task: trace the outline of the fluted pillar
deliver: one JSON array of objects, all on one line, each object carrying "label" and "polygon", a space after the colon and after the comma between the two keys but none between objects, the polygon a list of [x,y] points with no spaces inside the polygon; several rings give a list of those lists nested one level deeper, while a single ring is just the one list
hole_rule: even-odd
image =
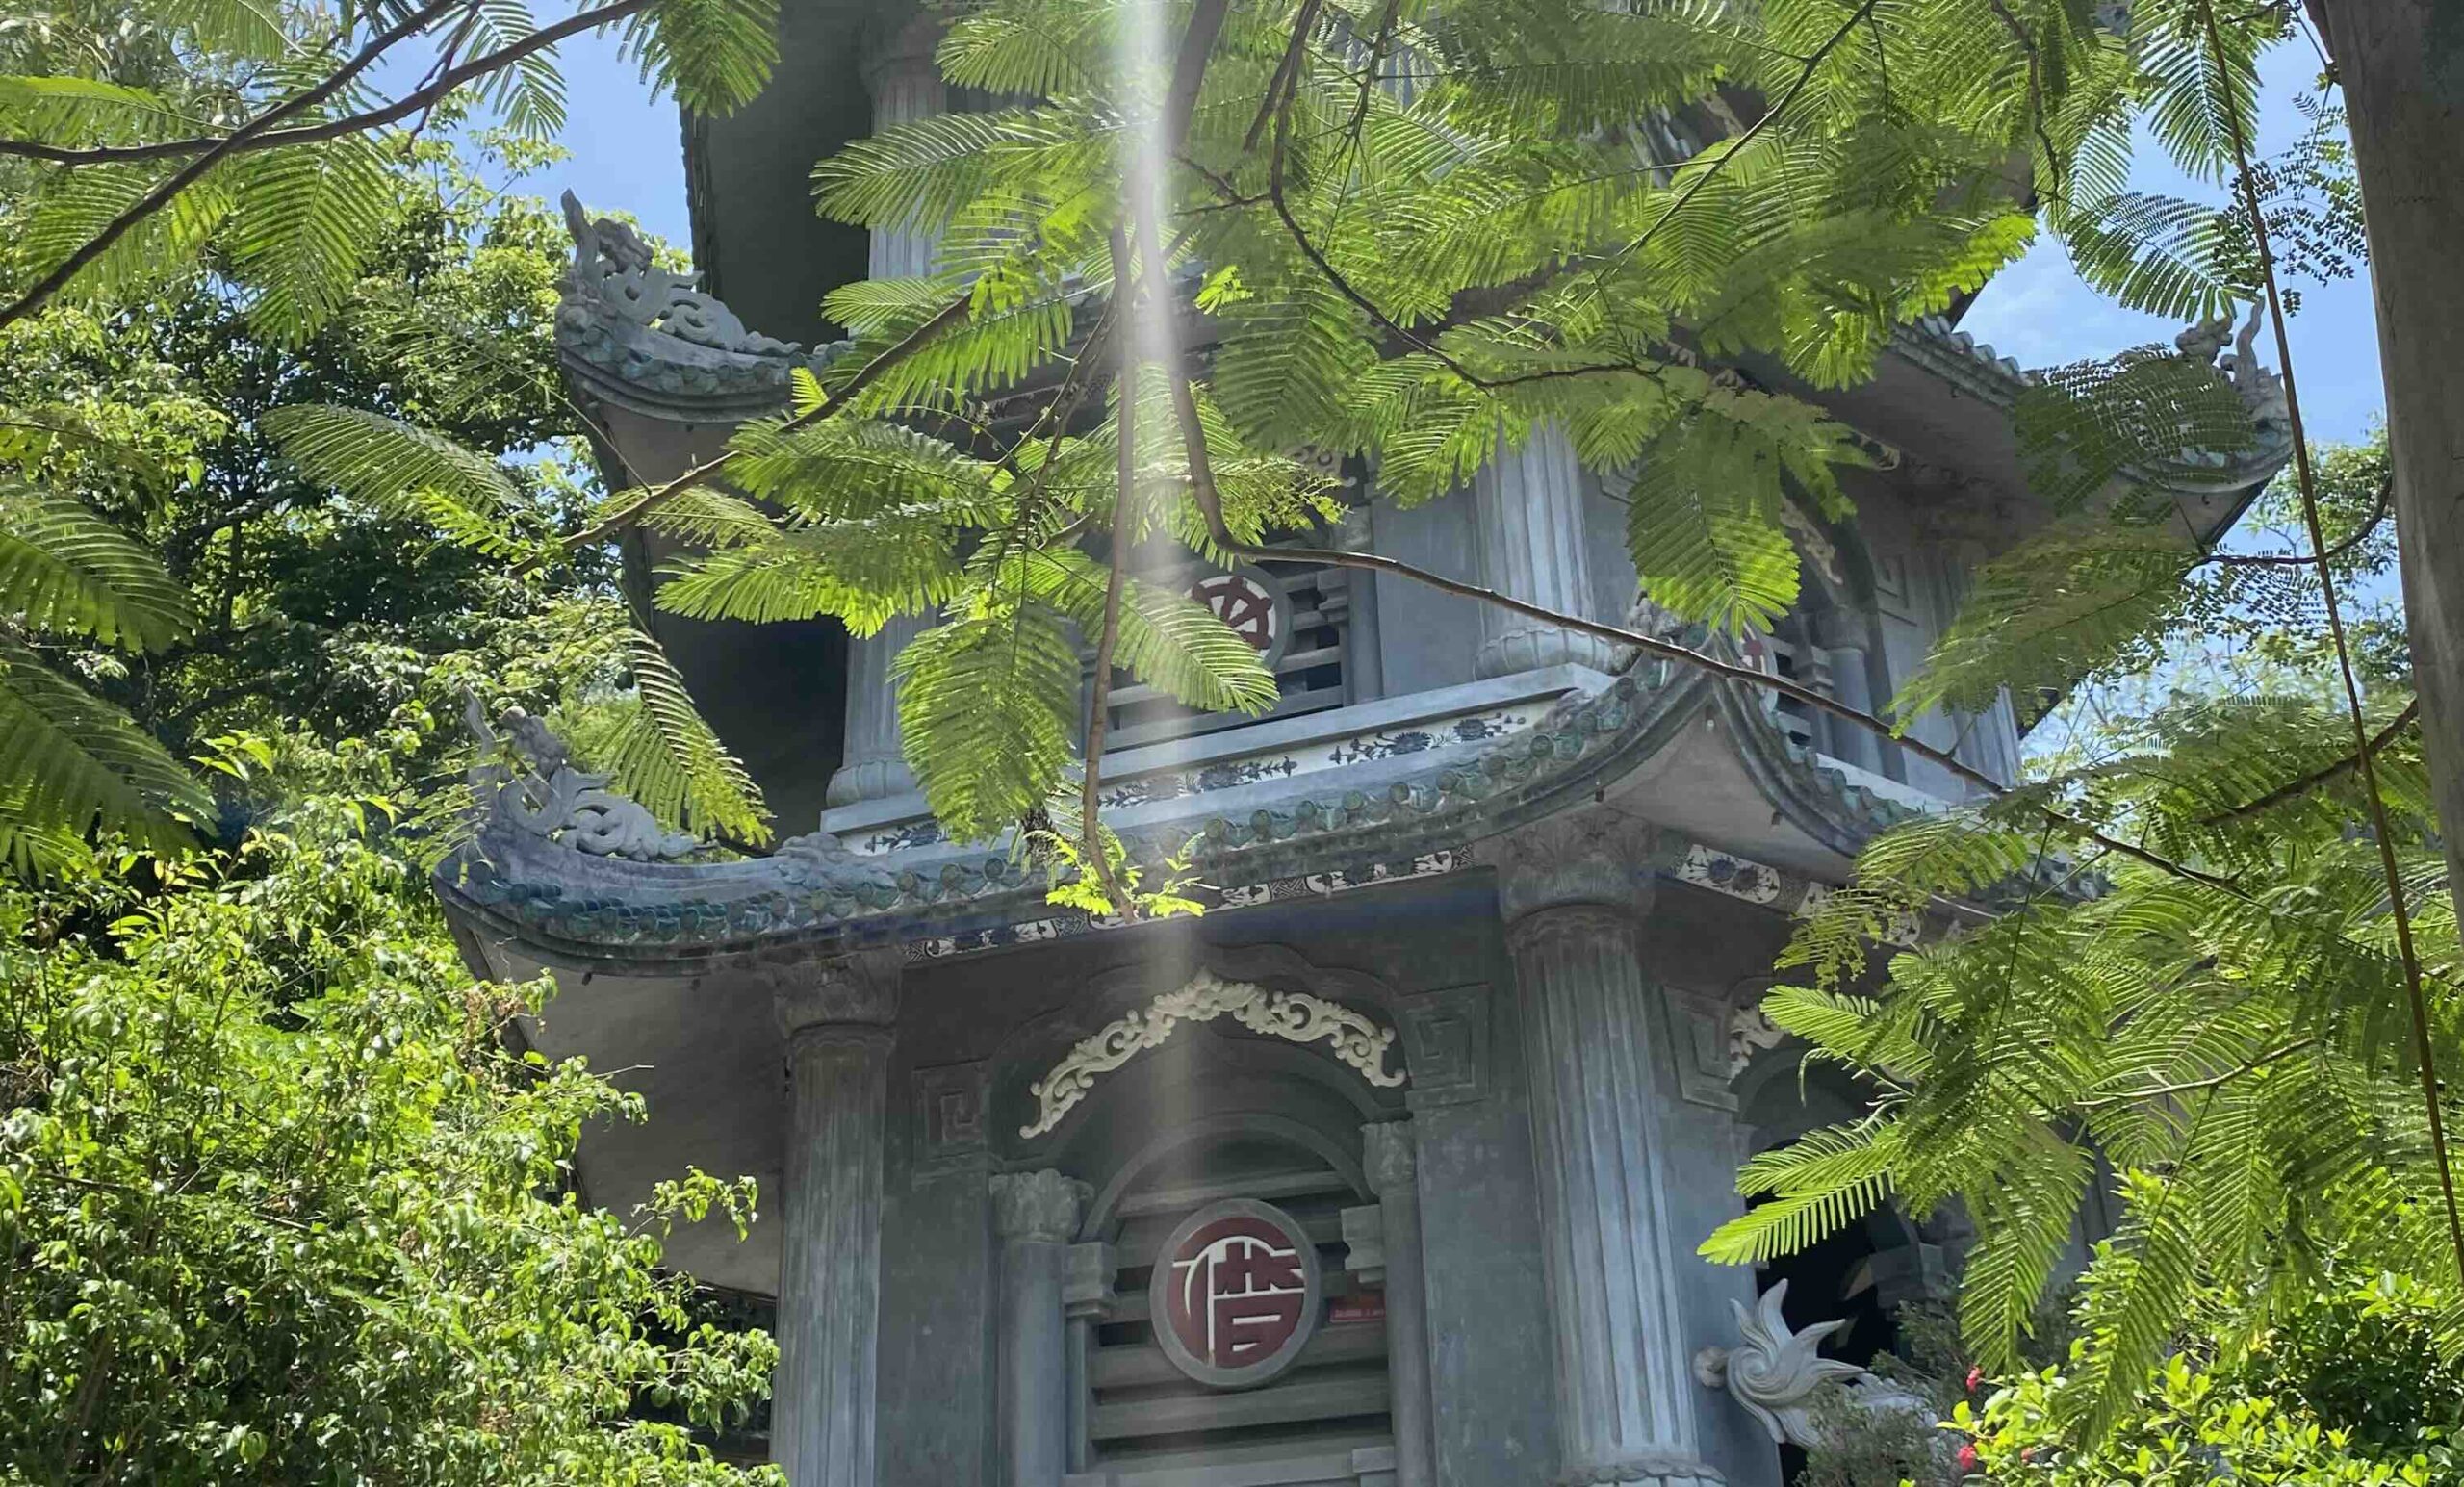
[{"label": "fluted pillar", "polygon": [[[931,15],[920,15],[867,43],[861,64],[862,79],[872,103],[872,127],[876,134],[892,126],[935,116],[948,111],[947,88],[933,56],[940,36],[940,24]],[[866,276],[874,279],[921,275],[931,271],[937,234],[913,225],[872,233]]]},{"label": "fluted pillar", "polygon": [[[1582,473],[1570,439],[1562,429],[1551,424],[1537,431],[1519,449],[1504,449],[1473,478],[1473,493],[1481,582],[1505,594],[1563,612],[1590,618],[1596,612],[1585,554]],[[1607,641],[1484,605],[1475,673],[1486,679],[1569,662],[1608,670],[1612,648]]]},{"label": "fluted pillar", "polygon": [[[916,786],[903,755],[890,666],[898,653],[930,623],[925,615],[895,616],[874,635],[849,638],[844,737],[840,766],[827,787],[825,804],[834,808],[908,793]],[[933,57],[940,30],[930,17],[918,17],[867,44],[861,71],[871,101],[874,131],[945,113],[948,94]],[[876,279],[931,273],[937,235],[916,225],[872,232],[866,276]]]},{"label": "fluted pillar", "polygon": [[1623,1487],[1695,1487],[1723,1480],[1699,1455],[1687,1346],[1676,1287],[1656,1087],[1670,1064],[1639,957],[1637,918],[1649,902],[1648,830],[1599,811],[1542,823],[1507,842],[1499,881],[1522,1012],[1554,1363],[1560,1482]]},{"label": "fluted pillar", "polygon": [[849,637],[845,723],[840,765],[826,789],[825,804],[834,808],[908,793],[916,787],[911,772],[904,759],[892,668],[897,654],[931,623],[926,615],[894,616],[874,635]]},{"label": "fluted pillar", "polygon": [[887,1077],[898,994],[899,962],[895,952],[867,952],[782,977],[775,1007],[787,1041],[790,1116],[786,1141],[782,1259],[777,1328],[781,1356],[774,1390],[772,1450],[792,1487],[874,1487],[880,1244]]},{"label": "fluted pillar", "polygon": [[1086,1185],[1052,1169],[994,1175],[990,1181],[996,1233],[1000,1242],[1000,1284],[998,1434],[1005,1487],[1058,1487],[1068,1466],[1070,1368],[1065,1295],[1069,1267],[1069,1248],[1087,1194]]},{"label": "fluted pillar", "polygon": [[1434,1428],[1428,1331],[1414,1126],[1408,1119],[1363,1126],[1364,1167],[1380,1205],[1390,1403],[1396,1452],[1396,1487],[1435,1487]]}]

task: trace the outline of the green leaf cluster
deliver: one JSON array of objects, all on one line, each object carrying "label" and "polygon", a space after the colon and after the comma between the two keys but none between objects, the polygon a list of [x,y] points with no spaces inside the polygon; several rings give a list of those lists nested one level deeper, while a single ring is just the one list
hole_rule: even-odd
[{"label": "green leaf cluster", "polygon": [[0,880],[0,974],[12,990],[0,1036],[0,1472],[15,1479],[167,1483],[381,1476],[423,1482],[754,1483],[776,1474],[725,1467],[709,1454],[712,1433],[742,1427],[766,1388],[777,1351],[765,1335],[714,1326],[707,1298],[660,1260],[673,1224],[751,1219],[752,1188],[687,1173],[629,1217],[587,1207],[574,1191],[573,1149],[586,1124],[641,1117],[640,1104],[579,1065],[523,1052],[517,1018],[535,1013],[542,988],[471,983],[419,869],[387,836],[410,803],[389,755],[360,746],[318,756],[292,751],[293,782],[319,784],[231,850],[174,864],[110,845],[77,849],[46,889]]}]

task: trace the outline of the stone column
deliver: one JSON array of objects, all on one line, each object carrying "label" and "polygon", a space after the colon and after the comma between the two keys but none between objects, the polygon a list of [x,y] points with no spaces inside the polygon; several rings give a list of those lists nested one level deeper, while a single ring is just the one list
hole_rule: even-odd
[{"label": "stone column", "polygon": [[[1503,450],[1473,478],[1480,582],[1506,595],[1587,618],[1596,613],[1585,557],[1582,473],[1569,436],[1552,424],[1534,433],[1521,449]],[[1475,661],[1476,676],[1490,679],[1570,661],[1607,670],[1613,648],[1604,640],[1552,626],[1486,604],[1480,609],[1482,641]]]},{"label": "stone column", "polygon": [[1396,1487],[1435,1487],[1433,1399],[1414,1127],[1408,1120],[1363,1126],[1364,1167],[1382,1210],[1385,1312],[1391,1412],[1396,1450]]},{"label": "stone column", "polygon": [[[1874,618],[1861,611],[1831,607],[1818,611],[1813,618],[1812,641],[1824,654],[1830,675],[1832,695],[1845,705],[1870,714],[1874,709],[1870,655],[1875,637]],[[1823,718],[1823,735],[1835,756],[1873,773],[1882,774],[1881,743],[1872,731],[1835,718]]]},{"label": "stone column", "polygon": [[1008,1487],[1058,1487],[1068,1465],[1070,1371],[1064,1301],[1071,1241],[1087,1192],[1085,1185],[1053,1169],[994,1175],[990,1180],[995,1228],[1001,1243],[997,1415],[1002,1481]]},{"label": "stone column", "polygon": [[1507,841],[1499,880],[1523,1021],[1554,1364],[1561,1483],[1646,1487],[1703,1487],[1723,1477],[1699,1457],[1688,1353],[1674,1279],[1657,1090],[1669,1067],[1656,997],[1640,969],[1636,920],[1649,902],[1648,830],[1607,811],[1543,822]]},{"label": "stone column", "polygon": [[[825,804],[834,808],[904,794],[915,788],[911,773],[904,760],[890,669],[895,655],[930,623],[925,615],[897,616],[872,636],[849,638],[843,762],[827,786]],[[933,59],[939,29],[928,17],[921,17],[868,44],[861,72],[872,101],[875,131],[941,114],[946,109],[946,89]],[[916,276],[932,270],[937,235],[912,226],[871,234],[867,273],[870,278]]]},{"label": "stone column", "polygon": [[776,1010],[786,1038],[791,1117],[786,1140],[783,1246],[777,1334],[782,1355],[774,1387],[773,1453],[793,1487],[873,1487],[875,1480],[875,1402],[884,1146],[889,1061],[898,996],[897,953],[875,951],[800,970],[777,987]]},{"label": "stone column", "polygon": [[[875,133],[948,112],[947,89],[933,56],[942,32],[932,16],[918,15],[890,33],[868,40],[861,63],[861,76],[872,102],[872,127]],[[912,226],[872,233],[866,276],[874,278],[915,276],[931,272],[937,234]]]},{"label": "stone column", "polygon": [[871,636],[849,636],[842,763],[826,787],[825,805],[834,808],[905,794],[916,788],[912,774],[904,759],[891,668],[897,654],[930,623],[927,615],[895,616]]}]

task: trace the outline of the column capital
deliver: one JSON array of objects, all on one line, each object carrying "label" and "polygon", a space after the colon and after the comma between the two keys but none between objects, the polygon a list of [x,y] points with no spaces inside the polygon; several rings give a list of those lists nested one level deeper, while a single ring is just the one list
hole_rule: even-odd
[{"label": "column capital", "polygon": [[1846,649],[1863,652],[1874,648],[1873,614],[1864,608],[1845,606],[1835,603],[1813,611],[1810,617],[1811,637],[1815,645],[1827,650]]},{"label": "column capital", "polygon": [[940,80],[935,54],[944,30],[938,18],[931,13],[918,13],[901,22],[879,21],[864,27],[860,42],[859,66],[861,79],[868,91],[878,96],[892,78],[927,78],[937,86]]},{"label": "column capital", "polygon": [[1611,809],[1596,808],[1543,819],[1501,838],[1498,881],[1503,915],[1511,925],[1542,910],[1580,904],[1608,907],[1637,915],[1648,909],[1654,893],[1655,852],[1659,835],[1651,825]]},{"label": "column capital", "polygon": [[1399,1195],[1409,1197],[1415,1194],[1416,1139],[1413,1123],[1409,1119],[1363,1125],[1364,1167],[1371,1189],[1382,1198]]},{"label": "column capital", "polygon": [[893,948],[866,950],[771,972],[775,1016],[791,1044],[807,1034],[848,1026],[886,1030],[897,1015],[902,965],[901,952]]},{"label": "column capital", "polygon": [[1053,1168],[996,1174],[989,1179],[995,1231],[1001,1238],[1058,1243],[1067,1243],[1076,1231],[1083,1207],[1091,1192],[1087,1185]]},{"label": "column capital", "polygon": [[1072,1245],[1067,1253],[1064,1288],[1064,1304],[1066,1315],[1074,1319],[1106,1320],[1120,1301],[1115,1286],[1118,1266],[1115,1247],[1108,1243],[1091,1242]]}]

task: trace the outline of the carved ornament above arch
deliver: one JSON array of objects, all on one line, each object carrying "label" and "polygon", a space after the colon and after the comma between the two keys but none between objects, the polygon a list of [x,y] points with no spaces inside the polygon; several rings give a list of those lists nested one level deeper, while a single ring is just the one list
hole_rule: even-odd
[{"label": "carved ornament above arch", "polygon": [[1340,1003],[1303,992],[1276,991],[1202,970],[1184,986],[1160,994],[1081,1040],[1028,1090],[1038,1103],[1038,1118],[1021,1128],[1020,1136],[1031,1139],[1050,1132],[1091,1090],[1100,1076],[1122,1066],[1143,1050],[1162,1045],[1182,1023],[1206,1022],[1227,1014],[1251,1031],[1300,1044],[1327,1040],[1335,1057],[1374,1086],[1393,1089],[1406,1083],[1406,1073],[1385,1066],[1397,1032]]}]

